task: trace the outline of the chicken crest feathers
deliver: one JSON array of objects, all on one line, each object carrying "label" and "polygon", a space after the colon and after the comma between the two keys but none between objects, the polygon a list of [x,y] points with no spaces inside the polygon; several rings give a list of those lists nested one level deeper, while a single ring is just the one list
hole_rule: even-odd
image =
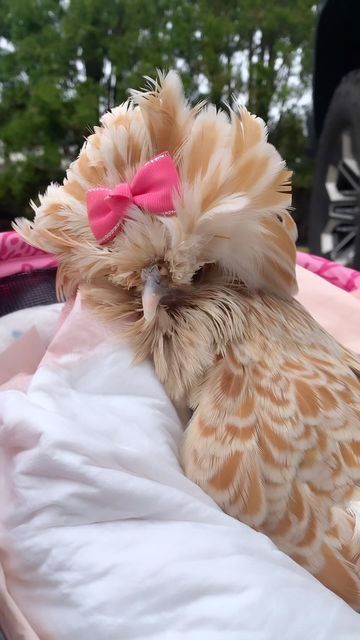
[{"label": "chicken crest feathers", "polygon": [[[240,279],[250,288],[265,290],[287,298],[296,292],[295,259],[296,227],[287,210],[291,203],[290,173],[275,148],[268,143],[265,123],[237,104],[229,114],[202,103],[191,109],[185,99],[181,82],[177,74],[172,71],[165,75],[160,73],[145,91],[132,91],[130,100],[102,116],[101,123],[87,139],[77,159],[69,165],[63,185],[50,184],[39,205],[32,204],[36,215],[33,223],[23,219],[16,221],[15,228],[27,242],[56,255],[59,259],[58,290],[68,293],[82,281],[90,281],[113,266],[113,256],[97,245],[88,224],[86,205],[86,191],[96,186],[115,187],[119,182],[131,180],[138,168],[155,154],[166,150],[172,155],[180,175],[181,193],[176,202],[176,218],[159,219],[152,226],[146,222],[147,214],[143,212],[144,225],[148,225],[148,234],[159,234],[159,225],[165,225],[168,246],[174,254],[184,244],[201,247],[202,255],[197,257],[203,262],[216,262],[233,276]],[[114,242],[121,249],[121,239],[116,238]],[[121,235],[126,236],[128,226],[127,222]]]}]

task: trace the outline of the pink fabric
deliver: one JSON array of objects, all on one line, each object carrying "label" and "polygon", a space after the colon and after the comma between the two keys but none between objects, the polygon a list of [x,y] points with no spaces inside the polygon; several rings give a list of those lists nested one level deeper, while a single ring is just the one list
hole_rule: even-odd
[{"label": "pink fabric", "polygon": [[35,270],[48,268],[56,266],[57,262],[53,256],[33,247],[25,242],[15,231],[0,233],[0,278],[22,272],[28,272]]},{"label": "pink fabric", "polygon": [[100,244],[105,244],[111,241],[121,230],[123,221],[131,205],[135,205],[150,213],[164,215],[174,215],[173,195],[179,188],[179,177],[173,161],[168,153],[162,153],[143,165],[138,171],[131,183],[120,183],[113,189],[98,187],[88,190],[86,197],[89,224],[95,237]]},{"label": "pink fabric", "polygon": [[329,282],[340,288],[350,292],[360,288],[360,272],[354,270],[343,266],[335,262],[333,262],[324,258],[300,252],[297,252],[297,264],[320,276]]},{"label": "pink fabric", "polygon": [[36,328],[32,327],[27,333],[20,337],[14,342],[4,351],[0,353],[0,390],[2,384],[6,383],[6,381],[17,376],[18,372],[19,362],[21,362],[21,373],[28,374],[33,374],[36,370],[39,363],[46,351],[46,346],[40,336]]},{"label": "pink fabric", "polygon": [[[8,640],[40,640],[38,636],[30,626],[29,624],[8,591],[6,586],[5,577],[2,568],[0,564],[0,616],[1,630],[5,633]],[[45,638],[40,639],[45,640]]]},{"label": "pink fabric", "polygon": [[299,286],[299,291],[296,297],[312,315],[318,323],[322,326],[343,345],[356,353],[360,353],[360,300],[340,288],[335,286],[308,270],[297,265],[296,273]]}]

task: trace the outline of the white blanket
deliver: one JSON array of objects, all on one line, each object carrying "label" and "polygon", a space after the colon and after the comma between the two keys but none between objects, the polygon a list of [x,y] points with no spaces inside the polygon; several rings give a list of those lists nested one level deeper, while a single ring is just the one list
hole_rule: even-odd
[{"label": "white blanket", "polygon": [[125,345],[117,345],[77,304],[60,328],[37,369],[0,392],[1,486],[0,557],[6,573],[8,588],[41,640],[174,640],[184,638],[191,640],[358,640],[360,636],[360,616],[283,554],[265,537],[222,513],[210,498],[184,477],[178,462],[182,429],[177,416],[148,362],[131,368],[131,353]]}]

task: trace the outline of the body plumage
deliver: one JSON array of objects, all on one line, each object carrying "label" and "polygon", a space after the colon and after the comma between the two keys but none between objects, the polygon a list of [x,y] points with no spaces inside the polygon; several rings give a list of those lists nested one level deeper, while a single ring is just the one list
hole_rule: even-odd
[{"label": "body plumage", "polygon": [[[35,222],[18,221],[18,231],[31,243],[59,256],[58,292],[70,295],[79,287],[84,302],[120,335],[132,343],[136,359],[152,358],[158,376],[175,404],[193,410],[183,438],[182,461],[185,473],[211,495],[224,511],[271,537],[278,546],[354,607],[360,610],[360,566],[356,564],[360,550],[355,511],[360,475],[360,360],[332,339],[292,297],[296,290],[295,259],[296,227],[287,211],[291,200],[289,174],[276,150],[267,142],[265,124],[240,107],[228,114],[203,105],[191,110],[185,101],[177,75],[161,76],[147,92],[134,92],[131,101],[106,114],[70,168],[63,186],[51,185],[36,211]],[[120,232],[106,245],[101,247],[91,233],[86,214],[86,194],[89,189],[131,180],[137,168],[157,153],[169,152],[178,170],[180,189],[174,196],[174,216],[154,216],[132,205]],[[151,312],[145,313],[146,298],[144,291],[150,282]]]}]

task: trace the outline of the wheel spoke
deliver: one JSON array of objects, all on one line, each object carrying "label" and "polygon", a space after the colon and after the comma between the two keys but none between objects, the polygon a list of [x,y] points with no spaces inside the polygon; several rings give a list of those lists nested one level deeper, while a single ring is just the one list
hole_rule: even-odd
[{"label": "wheel spoke", "polygon": [[360,215],[360,167],[353,154],[350,134],[346,130],[341,137],[341,157],[336,165],[332,164],[328,166],[325,183],[326,191],[329,199],[327,223],[321,234],[321,250],[323,254],[327,254],[331,259],[346,265],[351,263],[355,253],[354,249]]},{"label": "wheel spoke", "polygon": [[[350,193],[355,192],[359,189],[359,182],[358,178],[351,168],[347,160],[343,160],[339,165],[338,170],[339,174],[338,175],[338,180],[341,184],[341,177],[345,183],[346,181],[351,188]],[[343,188],[341,191],[344,192]]]},{"label": "wheel spoke", "polygon": [[360,170],[359,165],[357,161],[354,157],[352,150],[351,137],[348,132],[343,132],[342,137],[342,158],[343,162],[347,164],[352,172],[356,175],[360,182]]}]

